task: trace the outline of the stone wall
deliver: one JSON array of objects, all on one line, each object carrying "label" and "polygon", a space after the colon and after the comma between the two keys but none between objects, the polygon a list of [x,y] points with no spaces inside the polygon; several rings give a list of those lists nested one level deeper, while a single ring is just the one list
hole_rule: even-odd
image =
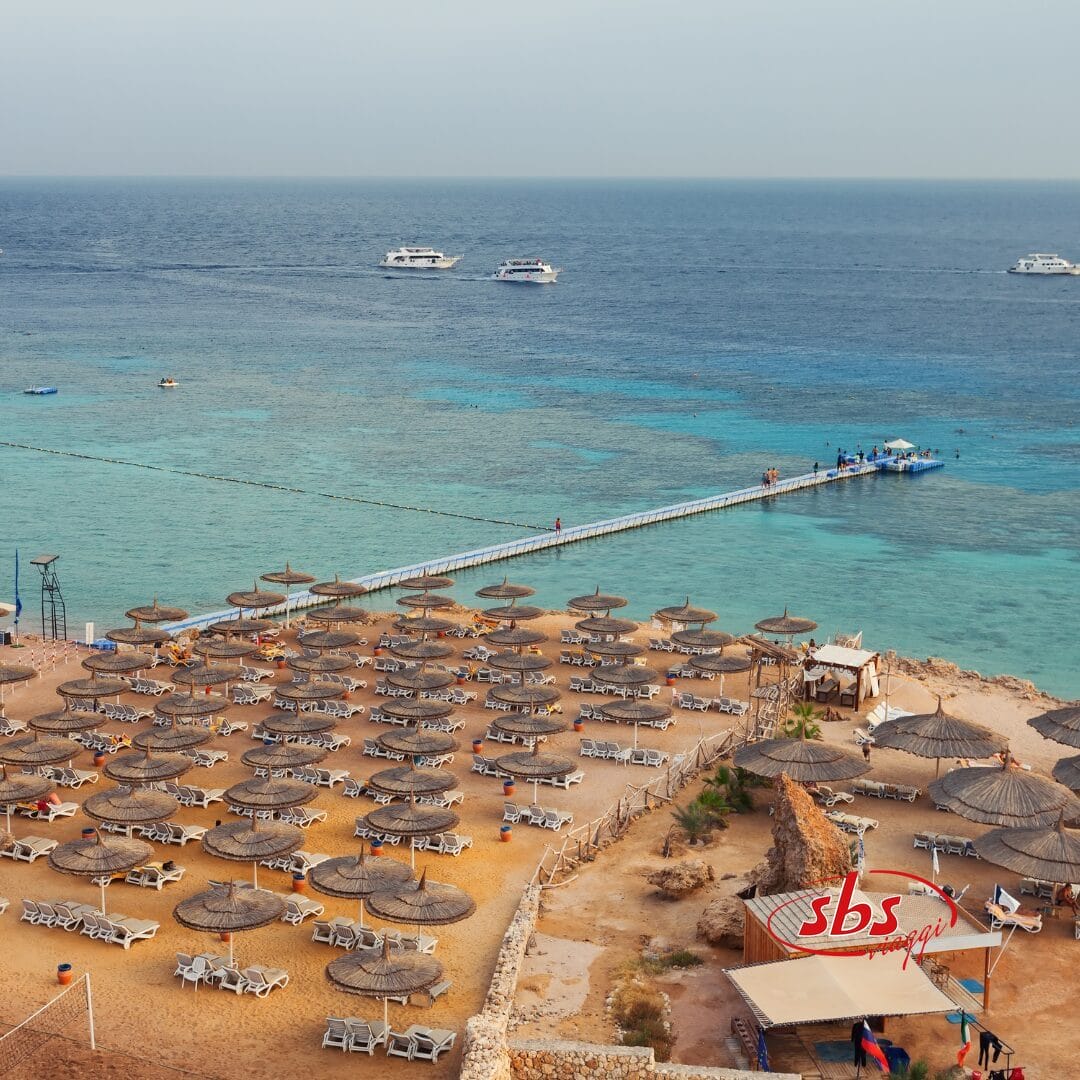
[{"label": "stone wall", "polygon": [[656,1062],[651,1048],[610,1046],[565,1041],[521,1040],[509,1044],[509,1080],[574,1080],[591,1077],[619,1080],[800,1080],[798,1074],[752,1073],[730,1069]]}]

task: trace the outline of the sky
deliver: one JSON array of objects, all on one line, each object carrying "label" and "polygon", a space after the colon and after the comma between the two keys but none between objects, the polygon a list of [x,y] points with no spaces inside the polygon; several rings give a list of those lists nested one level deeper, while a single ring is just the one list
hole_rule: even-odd
[{"label": "sky", "polygon": [[1074,50],[1080,35],[1080,4],[1072,0],[582,0],[173,0],[4,0],[0,7],[0,175],[41,175],[1079,178],[1080,140],[1075,139]]}]

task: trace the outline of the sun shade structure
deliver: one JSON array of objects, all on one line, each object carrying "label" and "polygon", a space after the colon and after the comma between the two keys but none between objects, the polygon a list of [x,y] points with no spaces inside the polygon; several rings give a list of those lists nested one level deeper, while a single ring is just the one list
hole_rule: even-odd
[{"label": "sun shade structure", "polygon": [[368,591],[364,585],[347,580],[342,580],[339,575],[335,575],[335,580],[312,585],[309,591],[315,595],[339,599],[353,598],[365,595]]},{"label": "sun shade structure", "polygon": [[501,670],[522,673],[542,671],[552,666],[551,660],[539,654],[509,651],[497,653],[489,657],[485,662],[488,666]]},{"label": "sun shade structure", "polygon": [[12,806],[17,803],[35,801],[49,793],[54,788],[54,781],[37,774],[9,773],[6,765],[0,764],[0,805],[5,806],[7,821],[7,832],[11,832],[11,822]]},{"label": "sun shade structure", "polygon": [[475,913],[476,905],[467,892],[455,886],[427,881],[426,870],[418,882],[407,884],[392,891],[381,892],[371,895],[368,905],[372,914],[387,921],[420,926],[449,925],[463,920]]},{"label": "sun shade structure", "polygon": [[83,813],[94,820],[128,826],[149,824],[169,820],[179,809],[179,801],[169,794],[149,788],[118,786],[87,797],[82,806]]},{"label": "sun shade structure", "polygon": [[655,670],[645,666],[633,664],[617,664],[601,668],[595,671],[593,677],[596,682],[614,685],[625,688],[639,687],[650,683],[658,678],[658,674]]},{"label": "sun shade structure", "polygon": [[330,653],[314,657],[300,656],[289,658],[286,662],[290,669],[312,673],[331,673],[343,671],[353,666],[355,661],[349,657]]},{"label": "sun shade structure", "polygon": [[298,644],[304,647],[319,649],[335,649],[346,648],[359,644],[360,636],[349,631],[339,630],[325,630],[305,633],[298,638]]},{"label": "sun shade structure", "polygon": [[567,730],[567,723],[553,716],[529,714],[501,714],[490,723],[497,730],[503,733],[526,738],[547,737]]},{"label": "sun shade structure", "polygon": [[285,700],[302,703],[328,700],[341,697],[345,691],[345,686],[338,684],[319,682],[310,682],[301,684],[292,684],[276,687],[275,692],[276,696]]},{"label": "sun shade structure", "polygon": [[37,673],[34,668],[21,665],[5,664],[0,664],[0,685],[6,685],[26,681],[34,677]]},{"label": "sun shade structure", "polygon": [[522,599],[535,594],[535,589],[526,585],[510,583],[505,575],[503,581],[497,584],[485,586],[476,591],[475,595],[480,598],[489,599],[509,600]]},{"label": "sun shade structure", "polygon": [[451,621],[428,616],[418,612],[408,612],[400,614],[393,624],[395,629],[408,633],[429,633],[448,632],[456,628],[456,624]]},{"label": "sun shade structure", "polygon": [[180,753],[171,754],[153,753],[149,750],[138,752],[131,752],[117,755],[104,766],[103,771],[108,778],[123,784],[146,784],[174,779],[190,770],[194,764],[191,759]]},{"label": "sun shade structure", "polygon": [[524,686],[516,685],[504,686],[500,685],[492,689],[490,696],[496,701],[513,706],[531,709],[546,706],[558,701],[561,696],[559,691],[553,687],[533,685]]},{"label": "sun shade structure", "polygon": [[155,597],[152,604],[133,608],[125,612],[126,616],[140,623],[145,622],[149,623],[178,622],[188,617],[188,612],[178,607],[160,605],[157,597]]},{"label": "sun shade structure", "polygon": [[717,613],[711,610],[692,606],[688,596],[683,604],[666,607],[655,612],[654,617],[666,622],[689,624],[702,624],[718,619]]},{"label": "sun shade structure", "polygon": [[380,707],[384,715],[417,723],[422,724],[426,721],[436,721],[449,716],[453,713],[453,708],[449,703],[427,699],[399,699],[389,701]]},{"label": "sun shade structure", "polygon": [[538,618],[544,614],[544,610],[538,607],[529,605],[518,605],[515,598],[509,604],[482,610],[482,614],[486,619],[507,623],[515,623],[519,621],[527,621]]},{"label": "sun shade structure", "polygon": [[303,782],[280,777],[272,777],[264,779],[256,778],[235,784],[225,791],[224,798],[228,804],[258,812],[271,812],[301,806],[313,801],[317,794],[316,786]]},{"label": "sun shade structure", "polygon": [[371,776],[368,781],[368,786],[388,795],[399,796],[427,795],[439,794],[452,788],[458,781],[457,777],[448,770],[416,766],[410,760],[409,764],[380,771]]},{"label": "sun shade structure", "polygon": [[238,617],[216,621],[207,627],[208,632],[227,635],[236,634],[258,634],[273,629],[276,624],[271,620],[246,617]]},{"label": "sun shade structure", "polygon": [[365,815],[364,821],[374,832],[407,838],[429,836],[452,829],[459,823],[459,816],[451,810],[434,806],[410,802],[403,804],[389,804]]},{"label": "sun shade structure", "polygon": [[368,617],[367,612],[359,608],[345,606],[337,604],[328,607],[315,609],[306,613],[306,620],[329,624],[356,622],[364,622]]},{"label": "sun shade structure", "polygon": [[898,952],[876,956],[871,963],[842,956],[811,956],[724,970],[727,976],[762,1026],[766,1028],[856,1019],[868,1016],[901,1016],[955,1012],[956,1003],[935,986],[916,963],[904,964],[905,954]]},{"label": "sun shade structure", "polygon": [[1067,746],[1080,749],[1080,705],[1071,705],[1049,711],[1028,720],[1027,723],[1040,734],[1054,741]]},{"label": "sun shade structure", "polygon": [[148,666],[153,658],[141,653],[129,652],[94,652],[81,661],[81,666],[88,670],[96,673],[117,674],[124,674],[140,670]]},{"label": "sun shade structure", "polygon": [[239,666],[222,664],[213,666],[203,666],[177,669],[172,676],[172,680],[175,684],[192,687],[201,687],[214,686],[242,680],[243,672]]},{"label": "sun shade structure", "polygon": [[638,744],[638,728],[641,723],[654,724],[672,716],[672,709],[667,706],[639,699],[605,702],[600,707],[601,714],[607,720],[634,724],[634,750]]},{"label": "sun shade structure", "polygon": [[260,575],[262,580],[274,584],[286,586],[285,605],[285,627],[289,628],[290,614],[291,590],[293,585],[306,585],[315,582],[315,576],[299,571],[294,570],[287,561],[284,571],[274,571]]},{"label": "sun shade structure", "polygon": [[0,763],[24,767],[51,765],[71,760],[84,749],[77,743],[67,738],[35,735],[5,740],[0,746]]},{"label": "sun shade structure", "polygon": [[429,670],[422,665],[417,668],[408,668],[402,671],[390,673],[385,677],[388,684],[400,689],[409,689],[417,692],[436,690],[444,688],[455,682],[455,676],[446,671]]},{"label": "sun shade structure", "polygon": [[96,699],[117,696],[131,689],[128,683],[118,679],[99,679],[92,677],[88,679],[71,680],[60,684],[56,689],[57,694],[66,698],[77,698]]},{"label": "sun shade structure", "polygon": [[[256,888],[237,888],[231,883],[225,886],[198,893],[178,903],[173,912],[174,919],[184,927],[198,932],[224,934],[253,930],[276,922],[285,911],[286,901],[273,893]],[[233,940],[229,937],[229,966],[234,966]]]},{"label": "sun shade structure", "polygon": [[546,753],[540,751],[541,742],[537,739],[531,750],[520,751],[501,756],[496,761],[497,768],[515,778],[532,783],[534,787],[534,805],[538,804],[538,785],[541,780],[559,778],[574,771],[574,762],[570,759]]},{"label": "sun shade structure", "polygon": [[93,836],[67,842],[56,847],[48,855],[49,866],[60,873],[90,878],[102,878],[101,888],[101,914],[106,914],[105,893],[105,884],[112,874],[125,872],[152,860],[154,851],[150,844],[132,838],[117,836],[103,836],[100,831],[95,831]]},{"label": "sun shade structure", "polygon": [[134,646],[159,644],[169,640],[171,635],[167,631],[148,627],[138,626],[119,628],[107,630],[104,635],[105,639],[121,644],[126,644]]},{"label": "sun shade structure", "polygon": [[326,895],[355,900],[359,902],[359,922],[364,925],[364,900],[374,893],[397,889],[413,878],[412,870],[404,864],[387,856],[368,857],[363,847],[358,855],[333,858],[320,863],[308,872],[308,878],[313,888]]},{"label": "sun shade structure", "polygon": [[34,717],[28,721],[29,727],[34,731],[55,735],[64,735],[96,729],[102,724],[105,718],[103,714],[85,711],[60,710]]},{"label": "sun shade structure", "polygon": [[539,631],[521,627],[502,627],[483,635],[485,642],[500,648],[518,648],[541,644],[548,640],[547,635]]},{"label": "sun shade structure", "polygon": [[786,606],[782,616],[763,619],[755,624],[755,628],[763,633],[789,637],[799,634],[808,633],[818,628],[818,624],[812,620],[790,615]]},{"label": "sun shade structure", "polygon": [[227,698],[220,695],[206,694],[195,694],[188,692],[176,692],[157,700],[154,705],[156,715],[171,719],[194,719],[215,714],[228,708],[230,703]]},{"label": "sun shade structure", "polygon": [[191,726],[177,727],[174,722],[167,728],[154,727],[138,733],[131,740],[135,747],[142,750],[170,753],[188,750],[204,744],[212,738],[212,731]]},{"label": "sun shade structure", "polygon": [[454,579],[449,577],[433,575],[422,575],[400,580],[396,585],[403,589],[419,591],[428,591],[449,588],[454,585]]},{"label": "sun shade structure", "polygon": [[315,734],[332,730],[336,727],[337,721],[331,717],[314,713],[301,713],[275,712],[262,721],[262,727],[272,734],[287,738],[307,734]]},{"label": "sun shade structure", "polygon": [[638,656],[645,652],[643,647],[627,641],[615,640],[593,643],[583,646],[586,651],[598,656],[616,657],[622,660]]},{"label": "sun shade structure", "polygon": [[752,666],[752,660],[746,655],[716,653],[690,657],[690,665],[697,670],[723,675],[737,673],[749,670]]},{"label": "sun shade structure", "polygon": [[391,953],[388,941],[384,941],[383,949],[353,951],[330,962],[325,971],[326,979],[336,990],[383,999],[384,1008],[384,1025],[388,1027],[388,998],[407,996],[431,987],[442,979],[443,967],[436,959],[423,953],[398,951]]},{"label": "sun shade structure", "polygon": [[1062,884],[1080,882],[1080,832],[1066,829],[1063,820],[1060,816],[1056,825],[1043,828],[1033,827],[1001,828],[990,831],[974,841],[975,849],[981,858],[1022,875],[1043,881]]},{"label": "sun shade structure", "polygon": [[229,594],[226,599],[227,603],[242,610],[245,609],[258,610],[275,606],[284,602],[286,597],[282,594],[261,589],[256,580],[251,591],[238,591]]},{"label": "sun shade structure", "polygon": [[570,598],[568,602],[568,608],[572,610],[589,613],[594,612],[605,612],[624,607],[628,604],[627,598],[609,594],[601,594],[598,585],[593,594],[587,594]]},{"label": "sun shade structure", "polygon": [[874,742],[877,747],[896,749],[925,758],[985,758],[1008,750],[1008,740],[986,727],[945,714],[940,697],[934,713],[905,716],[879,724],[874,730]]},{"label": "sun shade structure", "polygon": [[281,770],[299,768],[317,763],[325,758],[329,751],[323,747],[294,744],[281,744],[273,743],[246,751],[241,756],[241,763],[253,768],[264,768],[270,770]]},{"label": "sun shade structure", "polygon": [[1008,754],[1000,768],[971,767],[953,770],[928,785],[928,790],[935,804],[970,820],[986,824],[1021,828],[1046,827],[1055,823],[1063,813],[1068,822],[1080,820],[1080,801],[1064,786],[1044,777],[1013,767]]},{"label": "sun shade structure", "polygon": [[732,759],[735,766],[744,768],[755,774],[769,778],[785,775],[798,782],[829,782],[850,779],[864,774],[871,768],[868,763],[832,745],[810,740],[779,738],[748,743],[738,749]]},{"label": "sun shade structure", "polygon": [[1080,792],[1080,755],[1072,757],[1060,759],[1053,767],[1051,775],[1057,781],[1074,792]]},{"label": "sun shade structure", "polygon": [[390,651],[396,658],[418,662],[445,659],[454,653],[453,647],[445,642],[426,640],[407,642],[391,646]]},{"label": "sun shade structure", "polygon": [[226,860],[253,863],[254,886],[258,887],[258,860],[276,858],[300,849],[304,841],[304,834],[299,827],[282,822],[253,820],[226,823],[209,830],[202,838],[203,849],[210,854]]},{"label": "sun shade structure", "polygon": [[258,647],[254,642],[233,640],[229,639],[223,641],[203,638],[194,643],[193,650],[200,655],[209,659],[222,660],[238,659],[248,656],[257,651]]},{"label": "sun shade structure", "polygon": [[576,628],[583,633],[601,635],[622,635],[632,633],[638,629],[637,624],[633,621],[606,616],[594,616],[579,621],[575,623]]},{"label": "sun shade structure", "polygon": [[451,753],[458,749],[459,743],[451,734],[441,731],[417,728],[412,728],[399,731],[389,731],[378,736],[375,741],[382,748],[389,751],[414,756],[430,756]]},{"label": "sun shade structure", "polygon": [[425,591],[418,594],[412,594],[399,597],[395,602],[401,606],[425,611],[445,609],[455,606],[456,602],[450,597]]},{"label": "sun shade structure", "polygon": [[687,629],[673,632],[670,636],[672,641],[679,645],[690,648],[719,649],[731,643],[736,639],[732,635],[720,630],[710,629]]}]

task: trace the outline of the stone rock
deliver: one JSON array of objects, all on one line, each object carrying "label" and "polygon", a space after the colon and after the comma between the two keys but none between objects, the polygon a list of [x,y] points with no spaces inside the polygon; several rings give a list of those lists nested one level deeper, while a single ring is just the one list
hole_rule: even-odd
[{"label": "stone rock", "polygon": [[697,934],[710,944],[737,950],[742,948],[745,911],[743,901],[733,895],[715,899],[706,907],[697,924]]},{"label": "stone rock", "polygon": [[765,861],[752,871],[751,880],[761,895],[799,890],[846,874],[853,868],[848,839],[828,820],[809,794],[798,784],[783,775],[776,780],[777,795],[772,828],[773,846],[767,853]]},{"label": "stone rock", "polygon": [[646,879],[665,899],[679,900],[714,880],[713,868],[700,859],[682,861],[662,868],[646,875]]}]

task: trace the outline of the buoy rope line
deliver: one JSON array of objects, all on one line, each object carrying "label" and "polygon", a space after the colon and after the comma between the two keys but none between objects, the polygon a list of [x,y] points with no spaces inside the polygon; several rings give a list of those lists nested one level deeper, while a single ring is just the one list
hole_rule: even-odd
[{"label": "buoy rope line", "polygon": [[478,522],[502,525],[531,530],[553,531],[550,526],[503,519],[498,519],[426,507],[414,506],[344,494],[307,489],[258,480],[214,474],[209,474],[168,466],[158,465],[43,447],[20,443],[0,440],[0,446],[63,457],[132,467],[207,480],[261,488],[290,494],[315,497]]}]

